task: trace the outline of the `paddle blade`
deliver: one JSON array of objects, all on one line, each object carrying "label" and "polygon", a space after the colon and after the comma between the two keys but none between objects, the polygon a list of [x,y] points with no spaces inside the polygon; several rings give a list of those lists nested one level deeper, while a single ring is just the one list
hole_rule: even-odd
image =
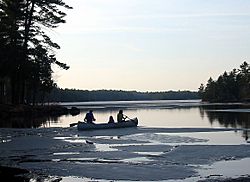
[{"label": "paddle blade", "polygon": [[71,123],[70,126],[71,127],[75,126],[79,123]]}]

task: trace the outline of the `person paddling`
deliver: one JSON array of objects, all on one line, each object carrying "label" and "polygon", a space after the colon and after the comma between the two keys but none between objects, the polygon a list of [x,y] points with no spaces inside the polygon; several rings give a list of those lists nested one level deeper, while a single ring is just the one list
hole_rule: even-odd
[{"label": "person paddling", "polygon": [[128,117],[123,114],[123,110],[119,110],[118,114],[117,115],[117,122],[125,122],[125,119]]},{"label": "person paddling", "polygon": [[86,114],[86,115],[84,119],[84,121],[88,122],[86,123],[90,123],[94,124],[94,122],[92,122],[97,120],[95,119],[93,114],[93,110],[91,110],[87,113]]}]

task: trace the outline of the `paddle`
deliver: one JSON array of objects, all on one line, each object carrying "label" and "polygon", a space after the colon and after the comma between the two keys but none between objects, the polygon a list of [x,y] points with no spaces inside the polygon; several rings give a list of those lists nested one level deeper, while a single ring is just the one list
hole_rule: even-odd
[{"label": "paddle", "polygon": [[132,119],[125,115],[124,116],[130,120],[132,120]]},{"label": "paddle", "polygon": [[71,127],[75,126],[79,123],[71,123],[70,126]]},{"label": "paddle", "polygon": [[[70,126],[71,127],[75,126],[80,122],[83,122],[81,121],[80,121],[77,123],[71,123]],[[84,123],[86,123],[85,120]],[[94,122],[93,124],[95,124]]]}]

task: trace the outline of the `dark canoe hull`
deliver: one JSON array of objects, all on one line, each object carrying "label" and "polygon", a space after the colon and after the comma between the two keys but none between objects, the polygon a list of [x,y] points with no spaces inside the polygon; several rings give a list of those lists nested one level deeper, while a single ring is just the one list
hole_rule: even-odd
[{"label": "dark canoe hull", "polygon": [[110,129],[119,128],[136,127],[138,124],[138,119],[136,118],[132,119],[131,119],[125,122],[115,123],[107,123],[95,124],[91,124],[83,122],[78,122],[77,127],[78,130],[88,130],[105,129]]}]

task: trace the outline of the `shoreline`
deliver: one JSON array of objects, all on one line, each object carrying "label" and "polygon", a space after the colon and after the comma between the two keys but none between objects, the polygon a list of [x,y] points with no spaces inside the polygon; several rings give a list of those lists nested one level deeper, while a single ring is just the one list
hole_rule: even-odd
[{"label": "shoreline", "polygon": [[4,104],[0,104],[0,114],[1,118],[16,117],[34,116],[38,116],[37,117],[46,115],[47,116],[59,116],[69,114],[75,115],[73,114],[79,114],[80,110],[79,109],[75,107],[71,107],[70,109],[64,106],[60,105],[42,105],[44,106],[38,105],[33,106],[31,105],[20,105]]},{"label": "shoreline", "polygon": [[69,114],[73,116],[77,115],[80,113],[80,109],[76,107],[66,108],[68,107],[57,105],[36,106],[24,105],[14,105],[0,104],[0,128],[37,128],[43,125],[46,125],[47,121],[53,119],[51,120],[56,120],[60,117],[64,115],[69,115]]}]

